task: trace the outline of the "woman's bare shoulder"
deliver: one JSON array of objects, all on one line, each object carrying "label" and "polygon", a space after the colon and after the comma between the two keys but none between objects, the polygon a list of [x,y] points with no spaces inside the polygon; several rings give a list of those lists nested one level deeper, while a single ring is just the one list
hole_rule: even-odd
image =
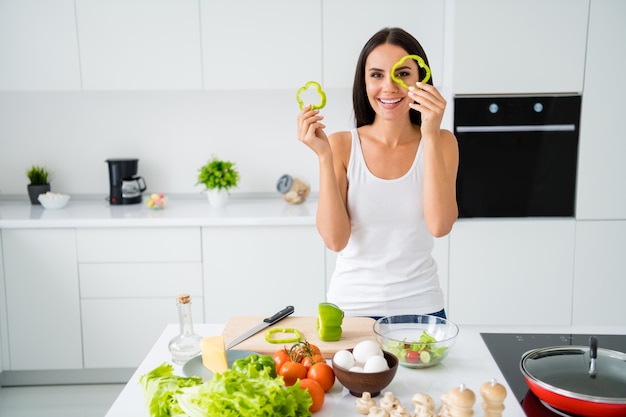
[{"label": "woman's bare shoulder", "polygon": [[332,133],[329,137],[330,141],[338,144],[342,144],[346,142],[350,142],[352,137],[350,131],[339,131]]}]

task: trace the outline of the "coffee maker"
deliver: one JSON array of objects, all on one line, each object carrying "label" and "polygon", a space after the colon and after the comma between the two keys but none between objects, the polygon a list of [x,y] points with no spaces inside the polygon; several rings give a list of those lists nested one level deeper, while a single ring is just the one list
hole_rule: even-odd
[{"label": "coffee maker", "polygon": [[142,192],[146,190],[146,185],[144,179],[137,175],[138,159],[107,159],[109,172],[110,188],[110,193],[109,200],[112,205],[133,204],[141,203],[142,199]]}]

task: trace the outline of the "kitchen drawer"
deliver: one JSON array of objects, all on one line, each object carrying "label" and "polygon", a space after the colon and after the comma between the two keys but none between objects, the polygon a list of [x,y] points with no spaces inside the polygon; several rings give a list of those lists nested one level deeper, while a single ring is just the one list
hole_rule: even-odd
[{"label": "kitchen drawer", "polygon": [[[81,305],[84,354],[84,368],[134,368],[139,365],[161,333],[166,325],[173,323],[178,323],[178,311],[173,297],[142,299],[137,298],[117,299],[94,299],[82,300]],[[201,322],[203,315],[203,299],[199,297],[192,297],[192,318],[197,322]]]},{"label": "kitchen drawer", "polygon": [[188,263],[93,263],[79,264],[80,288],[81,298],[90,298],[135,297],[139,298],[158,297],[170,297],[173,301],[179,293],[190,293],[194,297],[202,297],[202,264],[198,262]]},{"label": "kitchen drawer", "polygon": [[200,228],[191,227],[187,228],[114,228],[92,229],[77,229],[78,259],[79,263],[100,262],[201,262],[201,241]]}]

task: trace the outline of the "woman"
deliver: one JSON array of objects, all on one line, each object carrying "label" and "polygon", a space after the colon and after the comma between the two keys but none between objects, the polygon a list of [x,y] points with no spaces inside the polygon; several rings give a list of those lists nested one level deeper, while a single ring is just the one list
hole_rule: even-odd
[{"label": "woman", "polygon": [[432,79],[426,84],[419,83],[426,74],[414,60],[408,59],[396,70],[396,76],[410,86],[408,91],[392,80],[390,72],[393,65],[406,55],[419,55],[428,64],[427,57],[418,41],[401,28],[387,28],[376,33],[365,45],[358,60],[353,89],[353,103],[357,129],[339,132],[326,136],[321,113],[306,106],[298,116],[298,138],[317,154],[320,167],[320,188],[316,222],[318,230],[328,248],[339,253],[327,296],[328,301],[337,304],[347,315],[376,317],[401,314],[434,314],[445,317],[442,292],[439,283],[436,263],[432,257],[434,238],[449,234],[458,215],[455,186],[458,163],[458,145],[452,132],[440,128],[446,101],[432,84]]}]

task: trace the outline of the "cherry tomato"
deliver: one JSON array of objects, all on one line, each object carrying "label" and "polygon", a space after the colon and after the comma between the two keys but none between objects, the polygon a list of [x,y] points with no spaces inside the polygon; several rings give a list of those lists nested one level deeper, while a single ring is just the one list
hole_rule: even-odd
[{"label": "cherry tomato", "polygon": [[300,388],[308,390],[313,402],[309,409],[313,413],[321,409],[324,403],[325,395],[324,391],[320,385],[316,381],[311,379],[305,378],[300,381]]},{"label": "cherry tomato", "polygon": [[307,374],[307,369],[301,363],[297,362],[285,362],[281,367],[277,375],[281,375],[283,378],[286,386],[293,386],[298,379],[302,380],[306,378]]},{"label": "cherry tomato", "polygon": [[312,357],[313,364],[314,363],[319,363],[326,362],[325,358],[320,354],[317,354]]},{"label": "cherry tomato", "polygon": [[307,370],[311,368],[315,363],[312,357],[304,357],[301,362],[303,365]]},{"label": "cherry tomato", "polygon": [[420,355],[417,351],[409,350],[406,354],[405,360],[409,363],[418,363],[420,359]]},{"label": "cherry tomato", "polygon": [[276,367],[277,371],[281,369],[282,365],[286,362],[287,362],[291,361],[290,357],[288,353],[285,349],[282,349],[274,353],[273,358],[276,365]]},{"label": "cherry tomato", "polygon": [[289,351],[292,361],[301,362],[304,358],[309,357],[313,357],[317,355],[321,355],[321,351],[318,346],[311,344],[307,341],[300,341],[292,346]]},{"label": "cherry tomato", "polygon": [[315,380],[322,388],[326,393],[334,385],[335,379],[335,375],[332,367],[325,362],[320,362],[315,364],[308,370],[307,377],[309,379]]}]

